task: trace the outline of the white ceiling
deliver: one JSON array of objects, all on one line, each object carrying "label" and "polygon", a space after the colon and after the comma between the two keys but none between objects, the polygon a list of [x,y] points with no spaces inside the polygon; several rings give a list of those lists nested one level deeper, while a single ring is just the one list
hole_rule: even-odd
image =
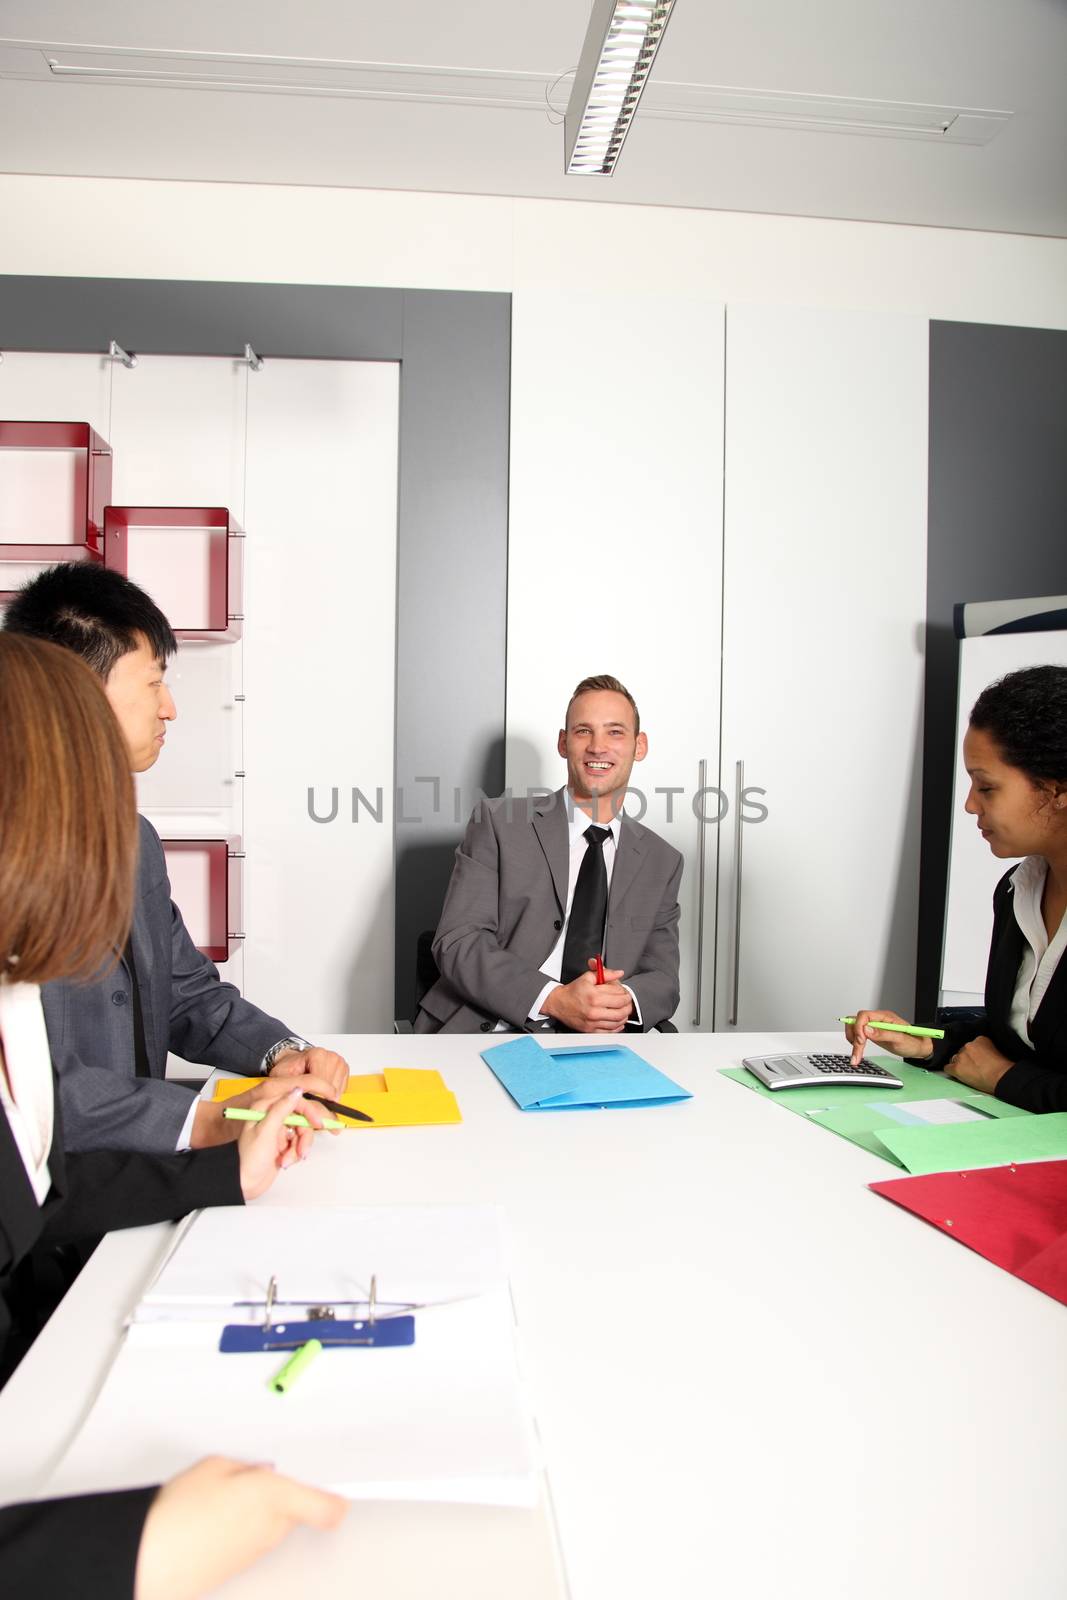
[{"label": "white ceiling", "polygon": [[[577,63],[589,13],[588,0],[318,0],[182,0],[0,0],[0,171],[368,187],[573,198],[900,222],[1067,236],[1067,0],[678,0],[645,97],[613,178],[564,177],[562,127],[553,124],[543,103],[545,89]],[[680,84],[1011,112],[986,144],[707,121],[698,114],[708,95]],[[51,55],[67,65],[248,75],[269,69],[289,86],[268,91],[165,86],[145,81],[55,79],[46,62]],[[162,57],[148,62],[87,57],[86,49]],[[689,103],[697,114],[663,116],[655,108]],[[561,108],[568,98],[565,80],[551,98]],[[196,61],[175,53],[242,59]]]}]

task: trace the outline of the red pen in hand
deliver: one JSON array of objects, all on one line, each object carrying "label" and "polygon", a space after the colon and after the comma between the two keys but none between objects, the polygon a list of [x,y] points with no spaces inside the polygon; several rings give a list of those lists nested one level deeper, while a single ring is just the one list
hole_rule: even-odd
[{"label": "red pen in hand", "polygon": [[604,965],[601,954],[598,953],[595,957],[595,980],[597,985],[603,985],[605,982]]}]

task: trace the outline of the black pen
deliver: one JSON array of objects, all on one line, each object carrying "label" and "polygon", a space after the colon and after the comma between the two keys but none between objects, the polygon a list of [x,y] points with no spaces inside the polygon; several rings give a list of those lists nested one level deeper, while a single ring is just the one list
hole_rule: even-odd
[{"label": "black pen", "polygon": [[317,1094],[309,1092],[305,1092],[303,1097],[321,1105],[336,1117],[347,1118],[369,1123],[373,1123],[373,1118],[365,1113]]}]

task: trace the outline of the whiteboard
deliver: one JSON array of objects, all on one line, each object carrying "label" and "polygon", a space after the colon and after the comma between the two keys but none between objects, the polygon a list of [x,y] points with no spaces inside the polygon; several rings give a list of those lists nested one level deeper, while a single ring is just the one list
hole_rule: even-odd
[{"label": "whiteboard", "polygon": [[1047,664],[1067,665],[1067,631],[983,635],[961,640],[955,772],[946,919],[942,963],[940,1005],[980,1006],[983,1002],[992,918],[992,896],[996,884],[1012,862],[993,856],[977,829],[975,819],[963,810],[969,786],[961,748],[970,710],[982,689],[1007,673],[1028,666]]}]

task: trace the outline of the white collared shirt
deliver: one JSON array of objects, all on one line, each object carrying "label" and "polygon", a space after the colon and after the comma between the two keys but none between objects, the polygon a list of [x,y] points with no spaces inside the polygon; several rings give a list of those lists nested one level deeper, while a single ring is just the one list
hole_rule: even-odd
[{"label": "white collared shirt", "polygon": [[[546,985],[531,1008],[530,1015],[533,1019],[539,1015],[544,1000],[554,987],[560,984],[565,943],[579,871],[590,846],[584,835],[592,823],[588,814],[575,804],[568,794],[565,803],[569,811],[569,871],[567,899],[563,924],[556,942],[545,961],[541,965],[541,969],[552,981]],[[608,823],[597,823],[598,827],[609,827],[610,838],[604,841],[602,849],[609,892],[621,828],[621,817],[617,815]]]},{"label": "white collared shirt", "polygon": [[[578,875],[589,845],[584,836],[592,821],[587,813],[578,806],[568,792],[563,799],[569,813],[569,869],[567,898],[563,923],[555,944],[540,969],[549,980],[535,1000],[528,1015],[531,1020],[541,1020],[543,1003],[552,990],[560,984],[564,949]],[[620,838],[622,816],[619,812],[609,822],[595,824],[609,829],[610,837],[603,842],[602,850],[609,892]],[[636,997],[628,985],[623,984],[633,1001],[632,1020],[640,1022],[640,1010]]]},{"label": "white collared shirt", "polygon": [[1010,1026],[1025,1042],[1030,1043],[1029,1025],[1038,1009],[1067,944],[1067,916],[1063,917],[1051,941],[1048,937],[1041,910],[1042,899],[1047,873],[1047,863],[1042,856],[1028,856],[1016,869],[1012,877],[1014,914],[1026,944],[1020,965],[1010,1013]]},{"label": "white collared shirt", "polygon": [[53,1085],[49,1044],[38,985],[0,980],[0,1035],[6,1072],[0,1071],[0,1101],[39,1206],[44,1202],[51,1186],[48,1160],[52,1144],[54,1124]]}]

